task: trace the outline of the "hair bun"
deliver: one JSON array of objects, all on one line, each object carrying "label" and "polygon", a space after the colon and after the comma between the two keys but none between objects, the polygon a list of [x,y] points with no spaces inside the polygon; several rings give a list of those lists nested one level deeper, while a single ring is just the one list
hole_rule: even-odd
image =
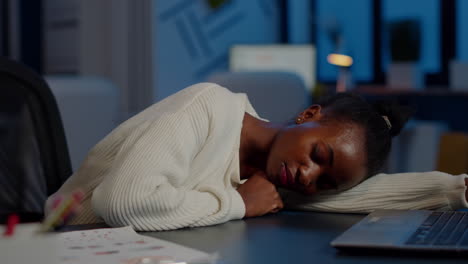
[{"label": "hair bun", "polygon": [[[373,108],[382,116],[385,116],[387,117],[391,125],[390,128],[390,135],[393,137],[399,134],[401,130],[414,112],[412,108],[398,104],[396,101],[378,101],[372,104]],[[386,122],[383,117],[381,121]]]}]

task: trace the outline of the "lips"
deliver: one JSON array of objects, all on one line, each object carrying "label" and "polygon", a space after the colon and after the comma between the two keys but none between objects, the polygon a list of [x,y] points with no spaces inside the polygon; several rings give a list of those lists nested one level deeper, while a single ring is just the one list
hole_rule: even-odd
[{"label": "lips", "polygon": [[284,186],[291,186],[295,184],[295,180],[293,176],[288,168],[286,163],[283,162],[281,165],[280,176],[280,184]]},{"label": "lips", "polygon": [[280,175],[279,180],[281,185],[286,186],[288,183],[288,177],[285,163],[284,162],[281,164]]}]

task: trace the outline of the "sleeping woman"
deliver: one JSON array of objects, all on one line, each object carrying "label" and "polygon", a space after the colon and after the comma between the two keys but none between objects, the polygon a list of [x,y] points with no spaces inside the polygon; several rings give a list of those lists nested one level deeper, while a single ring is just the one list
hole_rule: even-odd
[{"label": "sleeping woman", "polygon": [[[80,168],[67,180],[57,193],[66,194],[78,188],[84,192],[83,208],[72,224],[105,222],[111,226],[131,225],[135,230],[146,231],[165,230],[218,224],[235,219],[259,216],[280,211],[284,206],[280,189],[298,193],[304,197],[328,197],[316,203],[333,211],[352,211],[354,205],[361,211],[368,211],[374,208],[362,208],[358,201],[364,199],[373,199],[376,194],[366,187],[356,192],[354,187],[377,173],[383,165],[390,150],[392,137],[398,134],[410,115],[405,108],[392,104],[369,104],[359,96],[346,93],[337,94],[307,108],[297,115],[294,121],[286,124],[273,124],[259,117],[244,94],[236,94],[218,85],[210,83],[201,83],[189,87],[155,104],[123,123],[96,145],[90,152]],[[458,178],[446,188],[455,188],[457,193],[449,197],[454,200],[466,199]],[[346,201],[341,209],[335,200],[345,194]]]}]

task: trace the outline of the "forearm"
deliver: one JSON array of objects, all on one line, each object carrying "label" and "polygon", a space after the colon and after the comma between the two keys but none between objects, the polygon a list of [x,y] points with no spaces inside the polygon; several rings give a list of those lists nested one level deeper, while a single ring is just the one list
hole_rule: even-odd
[{"label": "forearm", "polygon": [[[187,227],[198,226],[207,226],[222,223],[234,219],[239,219],[243,217],[244,213],[243,205],[240,197],[234,189],[230,192],[226,190],[208,186],[198,190],[188,190],[181,188],[176,188],[168,184],[153,186],[155,191],[147,192],[142,188],[135,188],[134,186],[120,187],[118,192],[110,188],[97,188],[93,195],[93,207],[95,212],[108,224],[112,226],[132,226],[135,230],[142,231],[171,230]],[[236,194],[238,201],[229,194]]]},{"label": "forearm", "polygon": [[327,195],[312,197],[300,197],[294,194],[290,195],[294,199],[287,199],[287,206],[298,209],[339,212],[353,212],[366,213],[378,209],[445,209],[454,210],[462,208],[468,208],[467,197],[468,193],[466,185],[468,182],[465,175],[453,176],[445,173],[437,172],[429,172],[425,173],[406,173],[387,175],[383,174],[377,175],[351,189],[336,195]]}]

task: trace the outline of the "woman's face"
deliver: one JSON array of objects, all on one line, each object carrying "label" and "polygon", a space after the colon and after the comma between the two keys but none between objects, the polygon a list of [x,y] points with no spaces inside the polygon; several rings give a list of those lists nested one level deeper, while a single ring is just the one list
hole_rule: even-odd
[{"label": "woman's face", "polygon": [[320,107],[310,108],[302,113],[304,123],[292,125],[282,129],[275,138],[267,160],[266,171],[268,178],[277,186],[307,194],[314,194],[318,192],[328,192],[341,191],[353,187],[365,178],[366,172],[366,155],[364,145],[364,128],[351,123],[329,122],[323,124],[318,122],[327,112],[322,113]]}]

